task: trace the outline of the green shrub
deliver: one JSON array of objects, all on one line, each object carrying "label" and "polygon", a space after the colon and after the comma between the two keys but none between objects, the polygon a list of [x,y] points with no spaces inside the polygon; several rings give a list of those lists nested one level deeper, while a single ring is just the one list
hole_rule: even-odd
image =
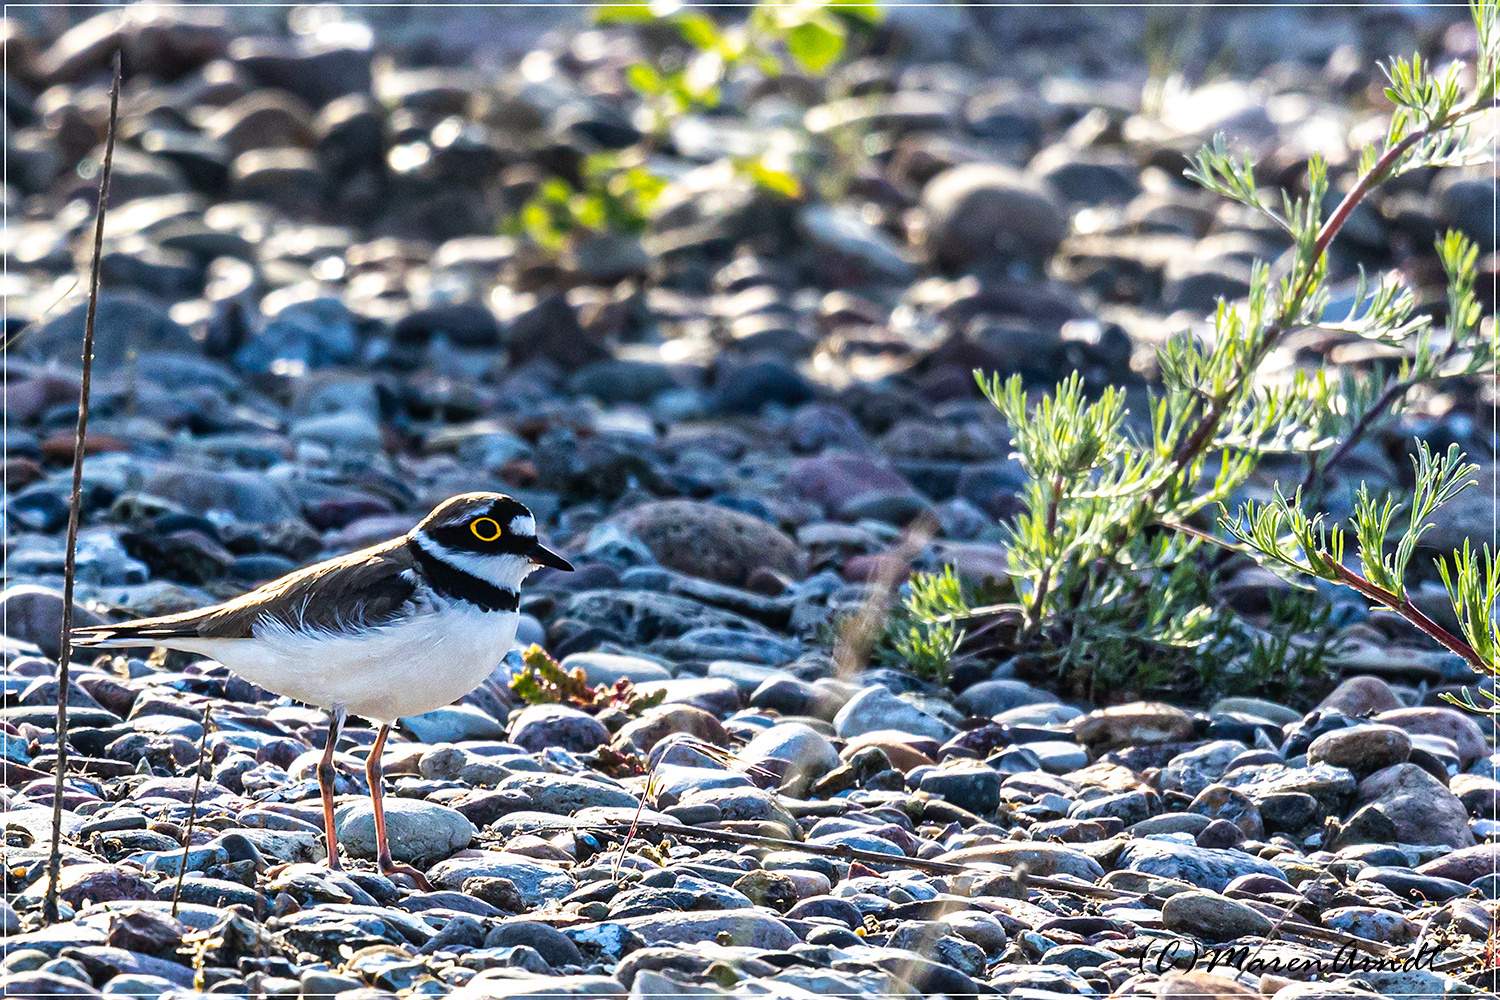
[{"label": "green shrub", "polygon": [[[1313,576],[1353,589],[1373,602],[1389,606],[1476,667],[1494,673],[1497,638],[1492,613],[1500,574],[1489,551],[1464,550],[1439,563],[1463,634],[1453,636],[1406,601],[1403,577],[1431,511],[1465,487],[1473,470],[1455,451],[1437,460],[1421,445],[1415,496],[1405,505],[1359,492],[1352,524],[1364,574],[1342,564],[1343,533],[1302,511],[1352,444],[1394,412],[1418,384],[1490,371],[1490,351],[1480,341],[1480,308],[1474,295],[1477,249],[1462,234],[1448,233],[1436,246],[1449,280],[1447,337],[1441,339],[1397,274],[1360,281],[1353,308],[1342,321],[1328,321],[1327,250],[1352,213],[1371,191],[1412,170],[1477,162],[1487,153],[1486,143],[1469,144],[1466,128],[1494,101],[1500,45],[1494,0],[1472,6],[1479,42],[1474,87],[1465,93],[1458,65],[1438,79],[1418,55],[1385,66],[1394,111],[1384,139],[1365,149],[1349,191],[1329,212],[1329,167],[1315,154],[1308,165],[1303,196],[1264,191],[1249,160],[1234,157],[1221,137],[1196,155],[1187,177],[1269,219],[1293,241],[1285,274],[1257,262],[1245,300],[1219,303],[1206,343],[1184,336],[1164,344],[1158,355],[1160,382],[1149,398],[1149,431],[1132,430],[1118,389],[1088,399],[1076,374],[1036,401],[1028,398],[1020,380],[977,377],[986,395],[1005,417],[1029,480],[1008,539],[1009,575],[1019,601],[1008,607],[973,608],[959,589],[927,576],[912,585],[909,633],[896,637],[934,674],[939,653],[963,654],[962,623],[984,616],[1008,615],[1016,628],[1015,650],[1048,663],[1081,695],[1103,698],[1154,690],[1180,693],[1190,682],[1209,692],[1242,685],[1287,690],[1319,670],[1319,650],[1292,641],[1298,630],[1327,631],[1317,607],[1272,615],[1272,637],[1214,604],[1212,552],[1227,546],[1305,581]],[[1290,383],[1266,388],[1258,376],[1272,352],[1291,331],[1322,327],[1402,349],[1408,360],[1395,370],[1336,380],[1300,372]],[[1305,487],[1229,515],[1225,507],[1267,455],[1309,455]]]}]

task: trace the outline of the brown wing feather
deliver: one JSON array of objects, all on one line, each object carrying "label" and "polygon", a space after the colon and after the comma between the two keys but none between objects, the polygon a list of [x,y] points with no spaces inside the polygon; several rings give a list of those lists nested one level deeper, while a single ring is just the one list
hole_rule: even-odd
[{"label": "brown wing feather", "polygon": [[418,586],[409,571],[416,563],[404,538],[389,543],[316,564],[265,585],[229,602],[185,613],[75,630],[74,641],[81,645],[169,644],[174,639],[229,639],[252,638],[255,624],[268,616],[303,629],[335,632],[379,625],[399,615],[412,600]]}]

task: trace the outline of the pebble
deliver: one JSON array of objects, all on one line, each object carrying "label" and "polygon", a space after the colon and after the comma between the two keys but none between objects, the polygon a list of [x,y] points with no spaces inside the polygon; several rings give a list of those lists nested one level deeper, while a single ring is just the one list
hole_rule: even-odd
[{"label": "pebble", "polygon": [[922,207],[927,216],[928,238],[936,258],[950,266],[961,268],[983,259],[1002,265],[1013,261],[1040,267],[1054,254],[1066,231],[1065,215],[1044,188],[1017,172],[998,164],[973,163],[957,166],[934,177],[922,190]]},{"label": "pebble", "polygon": [[889,730],[938,740],[944,742],[958,733],[956,727],[899,698],[883,686],[875,685],[863,689],[846,703],[833,720],[835,731],[841,737],[847,739],[885,730]]},{"label": "pebble", "polygon": [[1167,929],[1204,938],[1211,941],[1229,941],[1243,936],[1267,934],[1273,925],[1272,919],[1248,905],[1215,892],[1189,891],[1172,895],[1162,907],[1162,922]]},{"label": "pebble", "polygon": [[1176,790],[1195,797],[1210,785],[1215,783],[1246,750],[1245,744],[1230,740],[1220,740],[1178,755],[1171,759],[1161,773],[1161,786],[1163,790]]},{"label": "pebble", "polygon": [[620,526],[640,539],[662,565],[695,576],[734,586],[744,585],[752,571],[760,568],[793,576],[798,575],[799,553],[795,542],[763,519],[719,505],[676,500],[647,503],[629,510]]},{"label": "pebble", "polygon": [[[395,860],[425,869],[469,846],[475,834],[473,824],[460,812],[428,801],[389,797],[385,805],[385,818],[388,841]],[[355,857],[373,858],[376,848],[373,808],[366,802],[344,807],[335,815],[340,845]]]},{"label": "pebble", "polygon": [[1468,813],[1461,801],[1446,788],[1443,783],[1415,764],[1401,763],[1376,772],[1360,782],[1356,805],[1362,809],[1375,809],[1391,824],[1396,842],[1416,844],[1441,844],[1455,848],[1471,847],[1474,843]]},{"label": "pebble", "polygon": [[1074,723],[1073,734],[1078,742],[1097,752],[1144,744],[1161,744],[1181,742],[1192,734],[1192,719],[1186,712],[1173,706],[1157,703],[1136,703],[1096,711]]},{"label": "pebble", "polygon": [[606,727],[591,715],[565,705],[543,704],[530,706],[521,711],[509,728],[508,737],[511,742],[531,752],[541,752],[550,746],[581,753],[590,751],[609,742],[610,736]]},{"label": "pebble", "polygon": [[1414,736],[1434,736],[1452,740],[1456,744],[1461,760],[1460,766],[1466,769],[1490,753],[1489,744],[1482,729],[1473,719],[1453,709],[1441,708],[1410,708],[1382,712],[1374,718],[1376,722],[1397,727]]},{"label": "pebble", "polygon": [[421,742],[432,744],[473,740],[496,740],[505,738],[506,730],[499,722],[478,708],[461,704],[438,709],[421,715],[402,719],[402,726]]},{"label": "pebble", "polygon": [[482,850],[470,852],[439,862],[427,871],[428,878],[436,885],[455,890],[462,889],[467,880],[474,878],[504,879],[510,882],[527,907],[535,907],[548,897],[558,898],[572,891],[575,884],[573,879],[560,869],[539,863],[523,856]]},{"label": "pebble", "polygon": [[1281,878],[1281,871],[1275,865],[1238,850],[1228,849],[1213,849],[1156,839],[1129,842],[1116,860],[1115,870],[1134,871],[1178,880],[1219,892],[1233,879],[1250,874],[1263,874]]},{"label": "pebble", "polygon": [[1366,775],[1406,761],[1411,754],[1412,742],[1406,732],[1394,725],[1371,725],[1351,727],[1323,734],[1313,741],[1306,752],[1310,764],[1326,763],[1336,767],[1342,767],[1357,775]]},{"label": "pebble", "polygon": [[561,664],[565,670],[583,669],[586,682],[595,685],[611,686],[622,678],[637,683],[644,681],[669,680],[672,675],[668,669],[657,663],[642,657],[596,652],[581,652],[571,654],[564,658]]},{"label": "pebble", "polygon": [[1334,710],[1356,718],[1371,717],[1384,712],[1404,709],[1404,705],[1386,681],[1374,676],[1357,676],[1346,679],[1316,707],[1321,710]]}]

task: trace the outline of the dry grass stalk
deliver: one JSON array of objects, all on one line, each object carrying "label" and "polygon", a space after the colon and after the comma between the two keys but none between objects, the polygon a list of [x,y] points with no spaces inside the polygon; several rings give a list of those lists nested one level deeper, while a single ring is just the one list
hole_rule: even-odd
[{"label": "dry grass stalk", "polygon": [[58,916],[58,886],[61,864],[62,813],[67,764],[67,709],[73,602],[76,571],[76,548],[80,517],[83,463],[87,429],[96,315],[99,295],[103,237],[118,120],[119,94],[122,74],[120,52],[116,49],[107,134],[100,176],[84,336],[78,417],[74,446],[70,505],[66,537],[61,632],[57,679],[58,685],[56,720],[57,751],[56,755],[52,829],[48,865],[48,886],[44,901],[43,919],[46,924],[56,923]]},{"label": "dry grass stalk", "polygon": [[180,866],[173,893],[171,914],[174,919],[178,913],[181,893],[187,867],[196,817],[196,811],[202,779],[208,764],[206,756],[206,742],[210,729],[212,703],[205,703],[203,714],[201,734],[194,774],[194,782],[189,805],[189,812],[183,842],[183,848]]},{"label": "dry grass stalk", "polygon": [[913,560],[936,535],[937,525],[933,517],[924,514],[910,525],[897,543],[882,557],[867,598],[859,611],[845,623],[834,649],[835,676],[845,682],[866,665],[871,650],[879,638],[891,613],[898,589],[910,574]]}]

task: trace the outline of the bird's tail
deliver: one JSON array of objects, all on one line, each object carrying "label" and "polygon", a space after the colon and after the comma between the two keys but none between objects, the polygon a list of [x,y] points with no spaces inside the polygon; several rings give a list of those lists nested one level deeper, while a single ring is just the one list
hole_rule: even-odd
[{"label": "bird's tail", "polygon": [[118,648],[155,646],[161,638],[152,634],[161,627],[148,620],[113,625],[90,626],[73,629],[71,633],[72,643],[76,646],[102,648]]}]

